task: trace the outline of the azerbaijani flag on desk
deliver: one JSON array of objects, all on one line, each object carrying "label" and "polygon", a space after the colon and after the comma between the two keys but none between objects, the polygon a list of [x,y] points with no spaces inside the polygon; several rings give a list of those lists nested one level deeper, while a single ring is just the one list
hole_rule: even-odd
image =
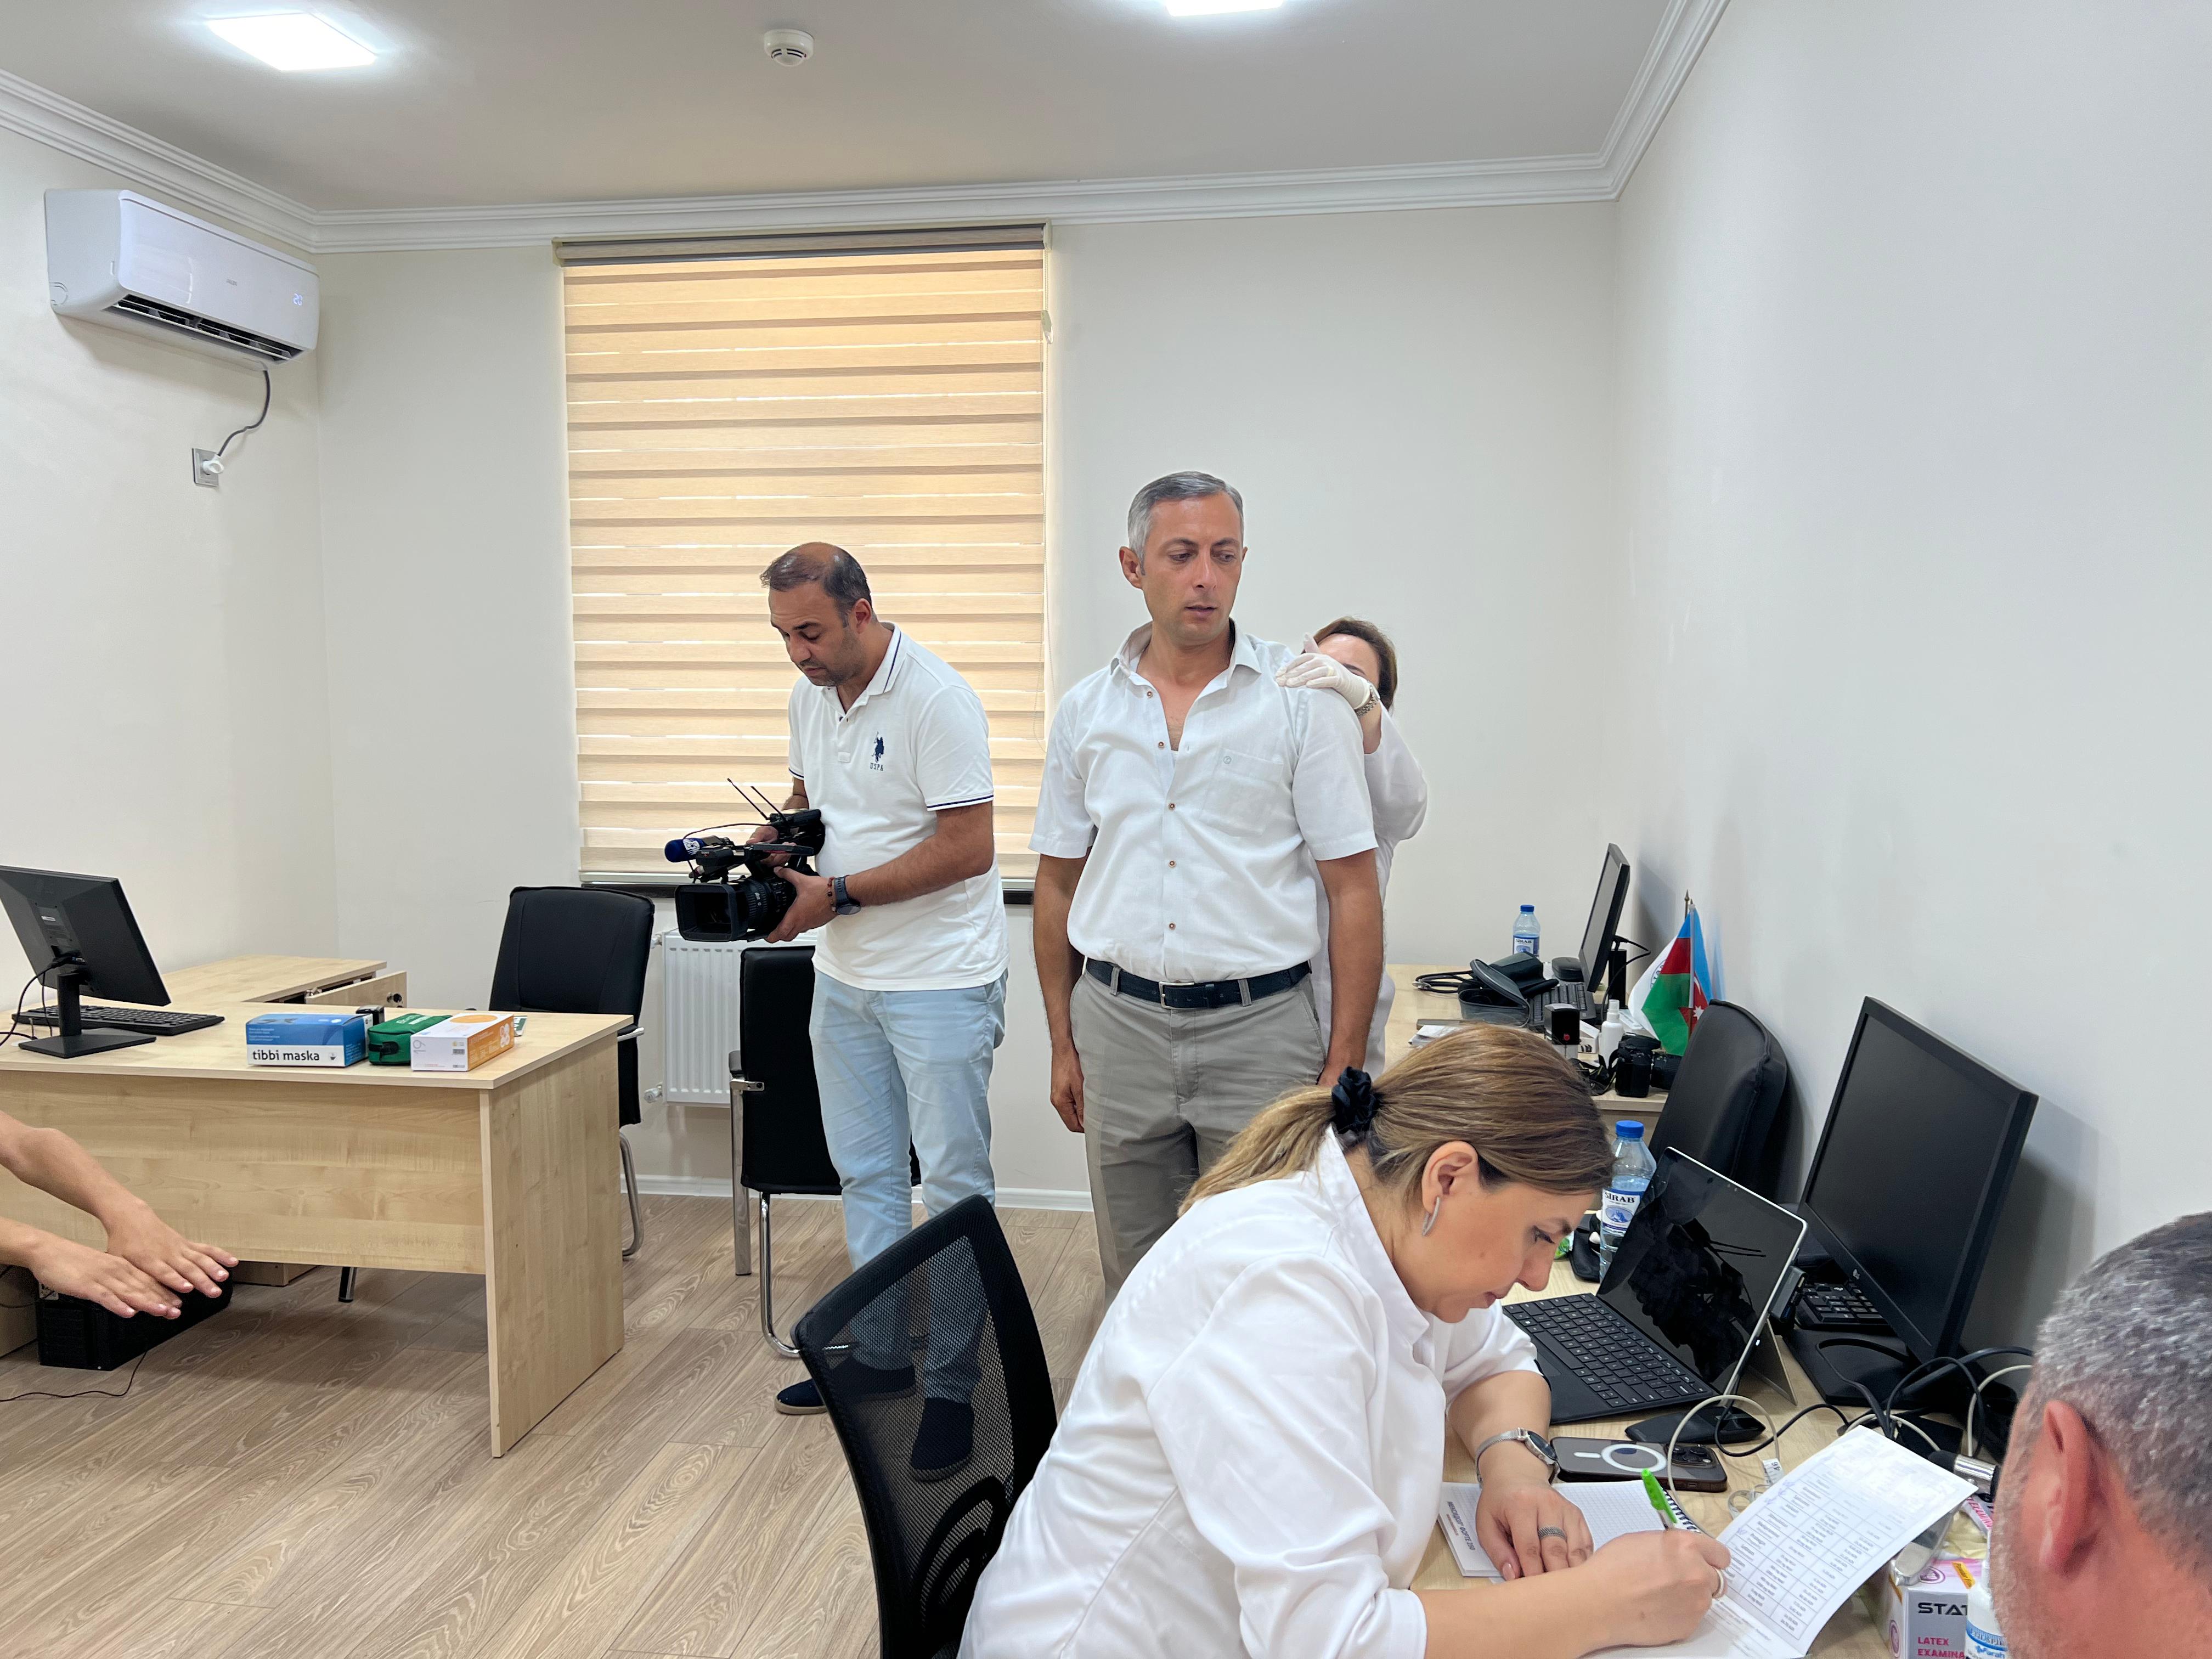
[{"label": "azerbaijani flag on desk", "polygon": [[1658,1038],[1666,1052],[1678,1056],[1683,1054],[1698,1020],[1712,1000],[1711,979],[1702,929],[1694,904],[1686,904],[1686,916],[1677,934],[1641,979],[1630,999],[1630,1005],[1648,1030]]}]

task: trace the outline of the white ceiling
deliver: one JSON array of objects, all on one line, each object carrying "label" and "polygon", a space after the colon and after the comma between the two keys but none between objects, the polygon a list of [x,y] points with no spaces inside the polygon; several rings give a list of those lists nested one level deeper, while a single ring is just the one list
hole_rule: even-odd
[{"label": "white ceiling", "polygon": [[[10,6],[0,68],[317,210],[369,210],[1409,167],[1600,154],[1678,0],[1288,0],[1279,12],[1173,21],[1158,0],[373,0],[343,6],[288,0],[72,0]],[[370,70],[287,76],[240,57],[201,25],[206,16],[313,9],[388,54]],[[793,69],[769,63],[758,39],[767,26],[800,26],[817,37],[815,60]]]}]

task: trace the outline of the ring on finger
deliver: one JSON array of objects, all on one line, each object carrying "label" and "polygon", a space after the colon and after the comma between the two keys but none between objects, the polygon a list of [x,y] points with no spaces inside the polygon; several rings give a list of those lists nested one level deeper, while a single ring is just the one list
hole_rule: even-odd
[{"label": "ring on finger", "polygon": [[1726,1597],[1728,1585],[1725,1568],[1716,1567],[1717,1586],[1714,1595],[1716,1600]]},{"label": "ring on finger", "polygon": [[1546,1526],[1538,1528],[1536,1534],[1539,1539],[1547,1538],[1557,1538],[1564,1543],[1567,1539],[1567,1534],[1564,1528],[1555,1526]]}]

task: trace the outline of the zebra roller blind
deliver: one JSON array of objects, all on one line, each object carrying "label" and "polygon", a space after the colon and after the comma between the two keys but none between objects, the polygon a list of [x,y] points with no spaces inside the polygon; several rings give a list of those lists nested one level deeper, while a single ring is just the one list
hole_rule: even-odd
[{"label": "zebra roller blind", "polygon": [[1024,878],[1044,745],[1043,253],[1039,227],[911,234],[899,246],[848,246],[854,238],[745,238],[684,245],[567,245],[563,256],[574,607],[584,874],[671,872],[661,844],[685,830],[745,816],[726,778],[787,793],[786,702],[796,677],[769,623],[758,572],[787,547],[817,538],[846,546],[866,568],[880,613],[945,658],[974,685],[989,714],[1001,873]]}]

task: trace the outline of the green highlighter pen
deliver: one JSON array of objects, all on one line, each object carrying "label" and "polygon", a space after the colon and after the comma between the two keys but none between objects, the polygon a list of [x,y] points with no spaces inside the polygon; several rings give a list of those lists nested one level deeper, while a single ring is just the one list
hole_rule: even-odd
[{"label": "green highlighter pen", "polygon": [[1662,1522],[1662,1526],[1669,1529],[1681,1528],[1694,1531],[1701,1531],[1678,1507],[1670,1502],[1650,1470],[1641,1471],[1641,1479],[1650,1501]]}]

